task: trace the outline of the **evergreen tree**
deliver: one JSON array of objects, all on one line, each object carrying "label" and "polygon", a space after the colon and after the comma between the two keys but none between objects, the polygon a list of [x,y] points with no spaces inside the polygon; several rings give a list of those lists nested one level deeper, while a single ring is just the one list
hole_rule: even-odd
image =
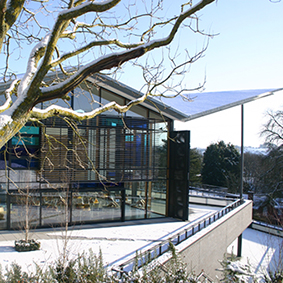
[{"label": "evergreen tree", "polygon": [[202,182],[205,184],[213,185],[217,186],[228,187],[230,192],[238,192],[240,173],[240,155],[236,148],[231,144],[226,145],[223,140],[219,142],[208,146],[204,154],[202,168],[201,172],[202,176]]},{"label": "evergreen tree", "polygon": [[202,155],[197,148],[195,148],[190,150],[190,184],[197,183],[201,183],[201,173]]}]

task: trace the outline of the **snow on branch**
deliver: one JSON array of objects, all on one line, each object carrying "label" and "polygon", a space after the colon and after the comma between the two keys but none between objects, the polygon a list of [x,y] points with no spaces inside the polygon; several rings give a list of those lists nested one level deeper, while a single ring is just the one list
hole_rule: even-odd
[{"label": "snow on branch", "polygon": [[19,85],[18,90],[18,96],[24,96],[24,94],[27,90],[29,84],[37,70],[37,65],[40,59],[44,54],[48,41],[50,37],[50,34],[47,34],[44,39],[37,44],[35,46],[32,50],[28,61],[26,73],[25,74]]},{"label": "snow on branch", "polygon": [[61,116],[79,121],[85,120],[87,119],[91,119],[100,114],[107,111],[112,109],[120,113],[124,113],[128,111],[132,106],[139,104],[144,101],[148,97],[150,93],[147,93],[136,99],[131,101],[125,105],[120,105],[114,101],[110,102],[105,105],[95,109],[92,111],[84,113],[79,113],[74,110],[65,108],[57,105],[53,105],[45,109],[41,109],[34,107],[30,114],[30,119],[35,120],[48,119],[46,118],[57,116]]},{"label": "snow on branch", "polygon": [[17,79],[15,80],[14,80],[10,86],[5,92],[6,101],[5,102],[1,107],[0,105],[0,113],[1,113],[8,109],[12,103],[11,94],[16,92],[16,88],[19,82],[19,80]]},{"label": "snow on branch", "polygon": [[[174,38],[179,28],[183,21],[200,10],[207,5],[215,1],[216,0],[203,0],[196,5],[190,8],[186,11],[181,14],[176,20],[168,36],[164,38],[156,40],[151,41],[143,44],[137,43],[138,46],[131,49],[127,49],[123,51],[106,55],[99,58],[91,62],[85,66],[79,69],[77,73],[74,74],[66,80],[55,86],[45,88],[41,88],[42,94],[34,104],[35,105],[38,103],[43,101],[62,97],[63,92],[65,94],[73,89],[87,77],[95,73],[105,70],[120,66],[125,62],[130,60],[135,59],[140,57],[146,53],[154,49],[165,46],[170,44]],[[58,61],[51,61],[55,65],[61,63],[63,59],[64,54]],[[93,46],[95,46],[96,42],[92,42]],[[71,56],[71,54],[65,55],[66,57]],[[77,51],[81,53],[83,49]],[[114,43],[118,44],[118,40]]]},{"label": "snow on branch", "polygon": [[89,12],[103,12],[108,10],[112,8],[118,4],[121,0],[106,0],[108,1],[98,2],[91,2],[93,1],[83,3],[83,4],[76,6],[64,11],[60,12],[58,16],[60,18],[63,20],[69,20],[73,18],[76,18]]}]

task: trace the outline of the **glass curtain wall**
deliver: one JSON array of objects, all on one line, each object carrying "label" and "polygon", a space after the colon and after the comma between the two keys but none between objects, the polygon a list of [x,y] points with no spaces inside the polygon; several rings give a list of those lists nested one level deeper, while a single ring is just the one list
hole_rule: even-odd
[{"label": "glass curtain wall", "polygon": [[[28,217],[30,224],[35,227],[58,225],[66,220],[70,223],[85,223],[101,221],[107,221],[137,219],[165,216],[166,208],[167,136],[167,127],[169,122],[154,114],[141,106],[135,106],[125,115],[121,115],[113,111],[109,111],[98,116],[91,120],[87,120],[79,123],[58,118],[52,118],[45,121],[44,128],[32,124],[23,128],[18,136],[14,137],[0,152],[0,229],[15,228],[20,228]],[[125,99],[109,91],[92,87],[90,93],[89,88],[83,87],[72,92],[70,106],[78,112],[88,111],[115,99],[120,104],[126,103]]]}]

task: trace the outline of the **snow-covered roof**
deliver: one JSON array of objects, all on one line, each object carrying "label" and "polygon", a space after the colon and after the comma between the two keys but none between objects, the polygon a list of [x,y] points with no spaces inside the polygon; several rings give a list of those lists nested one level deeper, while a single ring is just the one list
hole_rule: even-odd
[{"label": "snow-covered roof", "polygon": [[187,116],[181,120],[186,121],[195,119],[224,110],[256,100],[262,98],[267,97],[276,93],[283,90],[282,88],[278,89],[265,89],[247,90],[227,91],[213,92],[193,93],[188,95],[180,96],[171,99],[163,98],[162,97],[162,101],[167,104],[173,109],[177,109]]},{"label": "snow-covered roof", "polygon": [[[163,97],[159,99],[150,97],[144,102],[141,105],[155,112],[161,112],[164,116],[173,120],[188,121],[195,119],[224,110],[240,105],[262,98],[272,95],[276,92],[282,91],[283,87],[279,89],[263,89],[249,90],[227,91],[214,92],[192,93],[185,95],[172,98],[165,98]],[[102,87],[119,95],[127,99],[132,100],[142,96],[141,92],[107,76],[98,74],[95,74],[85,80],[89,82]],[[0,83],[0,94],[4,94],[5,90],[9,87],[10,83]],[[61,73],[55,75],[58,78],[65,76]],[[51,74],[47,76],[51,79],[55,76]]]},{"label": "snow-covered roof", "polygon": [[[163,115],[174,120],[188,121],[217,112],[253,101],[262,98],[272,95],[276,92],[283,90],[283,88],[278,89],[264,89],[248,90],[226,91],[214,92],[192,93],[187,95],[179,96],[172,98],[167,98],[163,97],[159,99],[150,97],[146,101],[142,103],[142,105],[154,111],[157,111],[156,106],[161,110]],[[140,92],[122,83],[116,81],[106,76],[96,75],[87,79],[111,91],[115,92],[128,99],[134,99],[140,96]]]},{"label": "snow-covered roof", "polygon": [[[88,81],[102,87],[119,95],[127,99],[132,100],[140,97],[143,93],[127,85],[117,81],[107,76],[95,74],[87,78],[87,82]],[[183,120],[188,116],[177,108],[173,108],[169,105],[162,101],[152,97],[148,97],[145,101],[141,103],[141,105],[155,112],[159,113],[161,110],[162,115],[169,118],[173,120]]]},{"label": "snow-covered roof", "polygon": [[[212,92],[194,93],[186,95],[169,98],[162,97],[160,99],[149,97],[142,105],[156,112],[156,106],[162,111],[163,115],[174,120],[188,121],[217,112],[253,101],[262,98],[272,95],[276,92],[283,90],[283,88],[278,89],[266,89],[246,90],[228,91]],[[100,85],[109,90],[115,92],[128,99],[134,99],[140,96],[140,92],[122,83],[116,81],[106,76],[99,75],[88,78],[90,81],[94,80],[96,84]]]}]

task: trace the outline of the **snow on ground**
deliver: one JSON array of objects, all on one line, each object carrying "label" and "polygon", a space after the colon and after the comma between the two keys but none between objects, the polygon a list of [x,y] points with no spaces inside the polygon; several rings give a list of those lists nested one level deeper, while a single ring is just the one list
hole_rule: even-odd
[{"label": "snow on ground", "polygon": [[[243,233],[242,251],[242,255],[241,262],[245,264],[246,263],[250,263],[254,271],[257,275],[264,274],[270,271],[278,270],[278,267],[282,269],[283,257],[283,238],[278,237],[262,232],[247,228]],[[228,248],[227,252],[237,254],[237,240],[235,240]]]},{"label": "snow on ground", "polygon": [[[167,238],[178,230],[184,228],[205,215],[220,209],[221,208],[206,206],[191,204],[190,209],[189,222],[178,221],[165,222],[160,220],[161,223],[147,224],[127,225],[127,221],[124,226],[117,226],[87,229],[81,229],[70,227],[68,233],[68,256],[70,260],[79,254],[77,253],[88,252],[91,248],[96,255],[101,249],[105,265],[111,265],[120,260],[125,260],[130,256],[135,256],[136,250],[147,249],[152,245],[155,245]],[[4,268],[14,262],[16,262],[21,265],[23,270],[28,271],[34,271],[34,262],[44,267],[55,262],[63,251],[64,240],[61,240],[65,233],[58,231],[49,231],[46,238],[41,240],[41,249],[38,251],[19,253],[14,250],[14,241],[0,241],[0,264]],[[19,233],[19,239],[24,236]]]},{"label": "snow on ground", "polygon": [[[120,260],[125,261],[128,256],[135,256],[136,250],[150,247],[157,244],[179,230],[184,228],[201,217],[217,209],[214,207],[207,207],[204,211],[203,206],[190,205],[190,222],[175,221],[169,222],[161,221],[160,223],[129,225],[126,221],[123,225],[108,227],[98,227],[85,229],[71,226],[68,232],[67,242],[68,258],[71,259],[75,257],[80,253],[88,252],[91,248],[96,255],[101,249],[105,265],[117,264]],[[41,249],[37,251],[19,253],[14,250],[14,240],[0,241],[0,263],[3,269],[15,262],[22,266],[23,271],[35,272],[35,263],[44,268],[55,262],[63,251],[63,245],[65,242],[62,238],[65,233],[51,230],[46,233],[46,239],[40,240],[41,244]],[[282,238],[275,237],[252,229],[246,229],[243,234],[243,256],[242,261],[247,261],[247,257],[257,273],[276,267],[280,262],[279,246],[282,253]],[[227,251],[237,253],[237,241],[230,245]],[[19,234],[20,239],[23,236]]]},{"label": "snow on ground", "polygon": [[[67,239],[68,258],[71,259],[84,251],[88,252],[91,248],[95,254],[99,254],[99,250],[102,251],[104,263],[111,266],[116,261],[125,258],[130,255],[135,256],[136,250],[149,247],[158,243],[163,239],[169,236],[175,231],[180,229],[190,224],[185,222],[178,221],[176,222],[171,222],[152,224],[137,225],[113,227],[73,230],[70,228]],[[26,271],[34,271],[33,261],[43,267],[55,262],[62,252],[65,241],[61,238],[64,236],[64,232],[51,232],[47,235],[52,239],[40,240],[41,244],[41,249],[37,251],[19,253],[14,250],[14,241],[0,241],[0,255],[1,253],[0,263],[3,268],[13,262],[17,262]]]}]

